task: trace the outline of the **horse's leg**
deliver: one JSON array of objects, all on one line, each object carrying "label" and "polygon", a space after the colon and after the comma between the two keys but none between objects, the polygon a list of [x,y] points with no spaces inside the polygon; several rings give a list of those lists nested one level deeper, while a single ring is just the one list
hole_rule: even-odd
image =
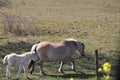
[{"label": "horse's leg", "polygon": [[62,60],[60,63],[60,68],[59,66],[58,72],[64,73],[62,67],[63,69],[63,66],[64,62]]},{"label": "horse's leg", "polygon": [[28,66],[28,70],[30,71],[30,74],[32,74],[34,70],[34,67],[35,61],[31,60]]},{"label": "horse's leg", "polygon": [[19,79],[19,75],[20,75],[23,65],[24,64],[20,64],[19,67],[18,74],[17,72],[16,78]]},{"label": "horse's leg", "polygon": [[71,68],[74,72],[75,70],[75,64],[73,60],[71,60]]},{"label": "horse's leg", "polygon": [[43,71],[42,66],[43,62],[40,62],[39,66],[40,70],[40,73],[43,75],[48,75]]},{"label": "horse's leg", "polygon": [[32,64],[30,70],[30,74],[32,74],[34,70],[34,67],[35,61],[32,61]]}]

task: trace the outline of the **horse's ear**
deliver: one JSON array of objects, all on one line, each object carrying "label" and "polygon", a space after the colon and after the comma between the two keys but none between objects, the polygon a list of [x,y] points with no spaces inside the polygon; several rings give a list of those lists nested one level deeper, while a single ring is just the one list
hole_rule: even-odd
[{"label": "horse's ear", "polygon": [[40,41],[36,42],[38,43],[42,42]]},{"label": "horse's ear", "polygon": [[65,44],[68,45],[77,46],[77,43],[74,41],[66,41]]}]

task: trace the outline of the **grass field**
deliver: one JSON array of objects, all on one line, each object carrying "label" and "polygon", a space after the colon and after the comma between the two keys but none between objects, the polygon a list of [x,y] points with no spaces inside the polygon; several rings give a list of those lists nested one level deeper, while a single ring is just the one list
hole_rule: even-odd
[{"label": "grass field", "polygon": [[[48,76],[41,76],[39,73],[39,69],[37,65],[33,74],[33,75],[28,74],[32,80],[70,80],[71,77],[75,80],[96,80],[95,67],[95,59],[94,52],[97,48],[99,50],[99,54],[100,64],[104,64],[102,63],[108,61],[112,64],[112,69],[110,74],[111,78],[110,80],[114,80],[115,72],[115,62],[116,62],[118,58],[117,57],[120,53],[120,48],[119,50],[120,44],[120,1],[118,0],[14,0],[0,0],[0,79],[3,80],[8,80],[5,76],[5,65],[2,64],[2,60],[5,55],[10,53],[13,52],[19,53],[29,51],[32,45],[33,44],[39,41],[48,41],[57,42],[67,38],[74,38],[81,41],[85,43],[86,49],[85,49],[87,57],[79,59],[76,54],[75,56],[76,72],[70,70],[70,63],[68,62],[64,65],[65,75],[63,75],[57,72],[58,66],[59,68],[59,62],[52,62],[46,61],[44,64],[44,70],[47,72]],[[16,67],[12,67],[13,76],[10,80],[16,79],[15,78],[15,76],[17,72],[17,64]],[[23,73],[22,72],[20,79],[20,80],[24,80],[25,78]],[[102,76],[101,79],[102,80]]]}]

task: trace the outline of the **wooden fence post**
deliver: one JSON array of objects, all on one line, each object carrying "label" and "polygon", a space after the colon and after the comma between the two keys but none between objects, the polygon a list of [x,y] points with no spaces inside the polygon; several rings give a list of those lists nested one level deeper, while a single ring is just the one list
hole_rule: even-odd
[{"label": "wooden fence post", "polygon": [[98,70],[99,66],[98,54],[98,50],[95,50],[96,62],[96,72],[97,80],[99,80],[99,74]]}]

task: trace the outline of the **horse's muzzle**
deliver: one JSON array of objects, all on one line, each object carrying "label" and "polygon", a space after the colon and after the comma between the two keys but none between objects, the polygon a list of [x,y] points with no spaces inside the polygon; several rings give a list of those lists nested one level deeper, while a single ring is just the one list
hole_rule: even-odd
[{"label": "horse's muzzle", "polygon": [[81,58],[85,57],[85,54],[79,54],[80,59]]}]

